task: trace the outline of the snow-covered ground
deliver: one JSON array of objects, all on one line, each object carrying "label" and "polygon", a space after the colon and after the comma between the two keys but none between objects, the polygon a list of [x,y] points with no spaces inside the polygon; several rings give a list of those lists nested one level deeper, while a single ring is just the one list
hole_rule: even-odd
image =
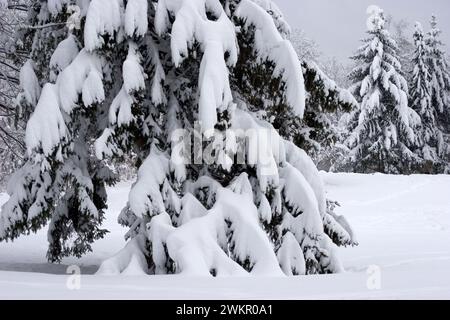
[{"label": "snow-covered ground", "polygon": [[[329,198],[337,200],[343,205],[338,211],[346,216],[357,234],[360,245],[355,248],[338,249],[347,272],[343,274],[289,278],[187,278],[177,276],[93,276],[101,261],[115,253],[124,246],[123,236],[126,231],[114,221],[126,201],[129,183],[122,183],[108,191],[110,196],[107,227],[111,232],[106,238],[96,243],[93,252],[80,260],[67,259],[60,265],[51,265],[46,262],[45,255],[47,246],[45,230],[12,243],[0,243],[0,299],[28,298],[87,299],[254,299],[382,299],[450,298],[450,176],[405,176],[334,174],[322,174],[326,182]],[[80,265],[82,273],[79,290],[70,290],[66,284],[72,280],[66,273],[67,267],[73,264]],[[7,200],[6,195],[0,193],[0,204]]]}]

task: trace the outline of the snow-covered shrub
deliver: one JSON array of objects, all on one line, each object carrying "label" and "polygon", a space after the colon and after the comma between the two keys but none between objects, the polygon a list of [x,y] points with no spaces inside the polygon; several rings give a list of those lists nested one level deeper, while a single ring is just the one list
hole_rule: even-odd
[{"label": "snow-covered shrub", "polygon": [[[55,261],[66,255],[79,255],[91,249],[91,243],[105,234],[101,228],[106,200],[105,186],[113,184],[115,179],[106,163],[106,159],[119,159],[127,154],[136,155],[137,177],[130,191],[128,203],[119,216],[119,223],[129,228],[127,246],[115,256],[101,264],[100,273],[176,273],[200,275],[293,275],[338,272],[343,269],[334,251],[336,245],[355,245],[352,231],[343,218],[336,216],[327,204],[323,183],[313,162],[304,151],[280,136],[266,115],[277,105],[301,118],[305,111],[305,85],[301,65],[291,44],[286,38],[289,29],[277,7],[270,0],[161,0],[157,1],[137,0],[54,0],[36,2],[37,24],[70,21],[64,28],[55,23],[58,40],[50,54],[39,49],[44,46],[50,51],[50,45],[37,46],[33,55],[37,77],[43,83],[41,93],[27,127],[28,162],[14,177],[9,187],[10,199],[3,207],[0,218],[0,239],[7,240],[40,228],[49,221],[49,259]],[[45,42],[37,31],[34,41]],[[50,66],[43,75],[44,60]]]}]

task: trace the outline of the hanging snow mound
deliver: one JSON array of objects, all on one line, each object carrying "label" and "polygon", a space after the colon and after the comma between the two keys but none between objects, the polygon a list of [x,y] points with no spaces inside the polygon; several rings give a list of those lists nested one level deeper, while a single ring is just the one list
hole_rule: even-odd
[{"label": "hanging snow mound", "polygon": [[142,236],[137,236],[130,241],[123,250],[113,257],[103,262],[97,272],[98,275],[116,275],[120,274],[127,275],[141,275],[147,273],[147,265],[143,251],[145,248],[145,238]]},{"label": "hanging snow mound", "polygon": [[69,35],[66,39],[59,43],[52,56],[50,60],[50,68],[52,69],[50,77],[52,81],[56,80],[58,74],[68,66],[75,59],[79,52],[79,50],[76,38],[72,35]]},{"label": "hanging snow mound", "polygon": [[121,89],[113,100],[109,110],[109,120],[110,124],[119,126],[127,126],[132,122],[136,120],[132,113],[132,107],[136,102],[134,95],[134,93],[139,92],[145,89],[145,85],[146,75],[141,64],[141,57],[138,51],[136,44],[130,41],[128,44],[128,54],[126,59],[123,64],[122,69],[123,84]]},{"label": "hanging snow mound", "polygon": [[265,192],[268,188],[279,184],[278,164],[285,161],[285,155],[281,138],[276,130],[268,123],[258,119],[251,114],[237,108],[234,113],[233,124],[231,129],[237,132],[241,131],[250,133],[248,137],[248,146],[245,150],[245,154],[249,164],[255,166],[259,182],[259,186],[262,192]]},{"label": "hanging snow mound", "polygon": [[[234,66],[237,61],[237,54],[238,50],[234,25],[226,14],[222,6],[218,1],[210,0],[165,0],[158,2],[156,18],[156,30],[161,34],[168,30],[168,13],[171,12],[175,17],[171,32],[171,49],[173,63],[178,67],[188,55],[188,51],[196,41],[201,44],[203,55],[201,63],[198,86],[200,90],[199,105],[199,118],[205,131],[213,129],[217,121],[217,112],[221,113],[227,110],[232,103],[232,96],[230,87],[228,66]],[[207,12],[213,15],[212,19],[207,17]],[[223,58],[228,54],[228,60]]]},{"label": "hanging snow mound", "polygon": [[287,86],[284,94],[287,102],[298,116],[303,116],[305,108],[305,91],[303,75],[301,65],[297,55],[290,41],[283,38],[275,25],[272,17],[260,6],[250,0],[242,0],[236,10],[235,15],[244,20],[247,28],[251,26],[256,27],[254,48],[261,62],[267,60],[271,61],[275,64],[274,77],[281,77]]},{"label": "hanging snow mound", "polygon": [[125,13],[125,31],[127,35],[131,37],[134,35],[143,36],[147,33],[148,29],[148,0],[129,0],[127,3]]},{"label": "hanging snow mound", "polygon": [[167,174],[169,173],[169,161],[166,155],[158,150],[156,146],[152,146],[150,154],[141,167],[138,173],[138,180],[132,188],[130,192],[129,201],[131,209],[139,218],[145,215],[153,216],[165,212],[164,200],[163,199],[160,191],[160,187],[163,183]]},{"label": "hanging snow mound", "polygon": [[122,72],[123,82],[122,89],[118,92],[109,109],[109,120],[110,124],[115,125],[119,127],[128,125],[135,120],[131,108],[136,102],[134,95],[134,93],[141,91],[145,89],[145,84],[146,74],[144,73],[144,69],[141,64],[141,56],[140,56],[135,43],[130,41],[128,44],[128,54],[122,66]]},{"label": "hanging snow mound", "polygon": [[287,232],[284,236],[282,241],[282,245],[278,251],[277,256],[281,267],[284,273],[289,276],[300,275],[304,275],[306,272],[306,268],[305,261],[302,249],[295,237],[291,232]]},{"label": "hanging snow mound", "polygon": [[42,148],[44,155],[50,155],[61,142],[67,139],[68,131],[58,104],[57,86],[52,84],[46,84],[43,89],[37,106],[27,125],[26,132],[26,142],[28,154],[30,155],[39,148]]},{"label": "hanging snow mound", "polygon": [[99,103],[103,101],[105,97],[102,79],[103,75],[102,68],[102,61],[94,54],[92,54],[83,49],[77,56],[71,64],[62,71],[58,77],[56,84],[58,88],[58,92],[60,108],[69,114],[76,108],[78,107],[79,96],[82,92],[82,98],[85,105],[88,106],[95,102]]},{"label": "hanging snow mound", "polygon": [[[84,42],[86,50],[92,51],[101,47],[105,44],[102,36],[107,35],[114,37],[115,34],[123,24],[124,9],[123,4],[123,0],[91,0],[87,13],[84,31]],[[129,21],[127,25],[129,30],[136,26]],[[133,11],[131,7],[127,18],[131,18]],[[137,24],[139,32],[142,26]]]},{"label": "hanging snow mound", "polygon": [[25,100],[26,104],[32,106],[36,105],[40,95],[41,89],[39,85],[38,79],[34,70],[33,61],[29,59],[23,66],[20,71],[20,87],[23,89],[17,100]]}]

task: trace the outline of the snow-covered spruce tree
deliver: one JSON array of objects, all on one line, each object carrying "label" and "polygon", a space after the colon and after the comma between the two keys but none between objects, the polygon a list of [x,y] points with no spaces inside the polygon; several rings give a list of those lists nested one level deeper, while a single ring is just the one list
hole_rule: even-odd
[{"label": "snow-covered spruce tree", "polygon": [[443,129],[446,134],[450,134],[450,73],[445,51],[443,49],[443,44],[440,38],[441,32],[437,25],[437,20],[435,16],[432,16],[431,23],[431,29],[427,34],[425,38],[426,43],[429,48],[428,61],[429,69],[431,80],[431,92],[432,104],[438,112],[438,126]]},{"label": "snow-covered spruce tree", "polygon": [[439,111],[438,105],[433,104],[432,96],[433,92],[432,87],[434,82],[431,76],[429,66],[428,59],[430,51],[425,41],[423,29],[421,24],[417,22],[415,26],[414,38],[415,50],[412,61],[414,69],[410,89],[410,106],[421,116],[421,134],[419,135],[421,145],[418,149],[420,157],[424,160],[416,170],[424,173],[437,173],[445,171],[446,162],[444,158],[448,151],[448,146],[445,142],[443,134],[440,127],[437,122]]},{"label": "snow-covered spruce tree", "polygon": [[364,45],[358,49],[357,54],[352,58],[358,62],[358,66],[351,72],[350,76],[354,83],[351,89],[361,106],[354,112],[349,123],[351,133],[346,143],[351,149],[351,162],[355,172],[408,173],[413,163],[419,161],[418,157],[410,149],[417,145],[416,126],[420,124],[420,119],[416,112],[408,106],[408,89],[407,82],[401,74],[401,65],[397,56],[397,45],[385,28],[385,20],[383,10],[375,6],[370,6],[367,11],[369,15],[368,24],[368,38],[364,40]]},{"label": "snow-covered spruce tree", "polygon": [[[59,42],[51,55],[53,80],[43,85],[41,94],[27,127],[28,164],[16,174],[9,188],[11,199],[1,208],[0,239],[7,240],[37,229],[49,221],[50,259],[57,260],[67,254],[79,254],[90,249],[90,243],[105,234],[100,228],[106,199],[105,186],[115,181],[104,163],[105,157],[118,158],[131,152],[137,155],[138,176],[130,191],[128,204],[119,217],[119,222],[129,228],[127,245],[122,251],[102,264],[100,273],[176,273],[206,275],[230,275],[245,274],[288,275],[339,272],[342,268],[334,252],[334,245],[354,244],[352,232],[345,220],[327,209],[323,186],[317,170],[305,152],[279,136],[270,123],[262,119],[260,101],[264,100],[267,106],[281,103],[300,116],[305,110],[304,84],[300,64],[290,43],[283,36],[287,26],[272,1],[165,0],[153,1],[141,0],[39,1],[41,17],[56,18],[68,16],[65,39]],[[270,80],[250,89],[248,78],[258,77]],[[271,140],[261,139],[262,134],[270,136]],[[246,161],[237,161],[244,154]],[[249,94],[257,91],[264,96]],[[42,51],[42,59],[49,57]]]},{"label": "snow-covered spruce tree", "polygon": [[289,128],[285,128],[286,135],[292,137],[295,144],[308,152],[319,165],[329,168],[332,164],[333,151],[335,146],[339,139],[339,134],[337,126],[337,121],[343,113],[347,113],[357,108],[358,104],[352,94],[346,89],[340,88],[335,81],[331,79],[313,62],[303,61],[302,65],[306,91],[306,108],[303,118],[293,117],[294,121],[298,122],[295,131]]}]

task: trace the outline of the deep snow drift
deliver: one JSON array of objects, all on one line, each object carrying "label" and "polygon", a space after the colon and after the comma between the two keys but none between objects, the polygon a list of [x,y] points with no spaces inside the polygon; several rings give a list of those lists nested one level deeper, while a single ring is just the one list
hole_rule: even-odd
[{"label": "deep snow drift", "polygon": [[[102,261],[119,251],[124,245],[123,237],[127,230],[117,224],[116,219],[127,198],[130,184],[124,182],[109,190],[109,208],[107,215],[106,227],[111,231],[106,238],[94,244],[94,252],[79,260],[65,259],[63,265],[51,265],[46,262],[45,255],[47,249],[46,230],[41,230],[38,234],[24,237],[13,243],[0,243],[0,299],[28,298],[87,299],[119,298],[124,299],[310,299],[371,298],[404,299],[425,298],[450,298],[450,218],[450,176],[405,176],[334,174],[323,174],[329,198],[338,200],[342,206],[336,210],[348,219],[357,234],[360,245],[355,248],[338,249],[346,272],[332,275],[314,276],[261,278],[257,277],[233,278],[198,278],[174,276],[93,276]],[[82,273],[79,290],[69,290],[67,284],[69,277],[66,273],[67,267],[73,264],[80,265]],[[0,194],[0,205],[7,200],[6,194]]]}]

